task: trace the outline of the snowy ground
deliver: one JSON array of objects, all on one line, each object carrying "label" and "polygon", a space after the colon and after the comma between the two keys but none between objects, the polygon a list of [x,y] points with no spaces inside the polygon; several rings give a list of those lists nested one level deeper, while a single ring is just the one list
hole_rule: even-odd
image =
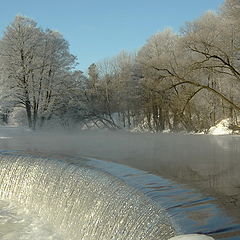
[{"label": "snowy ground", "polygon": [[[240,131],[234,131],[234,133],[232,129],[230,129],[231,124],[231,120],[228,118],[229,119],[224,119],[214,126],[213,126],[209,129],[207,134],[210,135],[225,135],[240,134]],[[149,130],[147,130],[147,124],[145,123],[140,126],[136,127],[131,130],[131,132],[140,132],[144,133],[145,132],[149,132]],[[163,133],[170,133],[170,130],[164,130]],[[205,134],[204,132],[200,133],[196,133],[192,132],[191,135],[194,134]],[[184,132],[180,132],[183,134],[188,134],[190,133]]]},{"label": "snowy ground", "polygon": [[[231,124],[230,121],[230,119],[224,119],[215,126],[211,127],[209,130],[209,134],[212,135],[226,135],[233,134],[233,130],[229,128]],[[236,134],[239,134],[240,132],[238,132],[240,131],[236,132]]]}]

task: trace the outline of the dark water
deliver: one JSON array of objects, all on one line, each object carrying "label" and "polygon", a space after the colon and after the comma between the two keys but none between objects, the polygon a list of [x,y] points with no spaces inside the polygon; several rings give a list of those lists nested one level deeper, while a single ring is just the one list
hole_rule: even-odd
[{"label": "dark water", "polygon": [[[209,234],[217,239],[230,239],[235,240],[240,239],[240,138],[235,136],[207,136],[143,134],[96,132],[84,132],[72,134],[58,133],[52,134],[26,133],[23,129],[20,134],[13,129],[9,131],[2,130],[2,136],[12,136],[8,139],[0,139],[0,148],[30,153],[36,155],[55,157],[78,163],[80,157],[93,157],[83,160],[87,164],[102,169],[120,178],[141,191],[165,208],[184,233],[204,233]],[[92,158],[103,159],[107,161],[100,161]],[[134,169],[130,167],[138,168],[142,170]],[[120,165],[115,163],[125,164]]]}]

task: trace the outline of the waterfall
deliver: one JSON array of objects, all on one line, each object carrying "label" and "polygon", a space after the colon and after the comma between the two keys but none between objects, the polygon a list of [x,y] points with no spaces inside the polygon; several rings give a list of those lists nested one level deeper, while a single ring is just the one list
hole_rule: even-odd
[{"label": "waterfall", "polygon": [[61,234],[66,240],[107,240],[111,239],[120,240],[136,240],[140,239],[153,240],[166,240],[175,235],[175,231],[171,223],[164,210],[154,204],[154,202],[135,189],[116,177],[96,168],[84,166],[54,159],[38,158],[27,156],[0,155],[0,199],[10,201],[24,208],[31,214],[38,216],[44,221],[48,222],[52,228]]}]

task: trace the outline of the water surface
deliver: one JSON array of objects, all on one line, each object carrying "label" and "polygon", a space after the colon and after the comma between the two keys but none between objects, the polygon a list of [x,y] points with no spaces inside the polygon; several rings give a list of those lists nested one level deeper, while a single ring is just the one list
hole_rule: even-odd
[{"label": "water surface", "polygon": [[[100,161],[91,159],[86,161],[100,168],[114,172],[112,173],[138,189],[155,201],[161,203],[168,211],[171,216],[178,221],[184,232],[199,232],[210,233],[217,239],[240,239],[239,231],[240,213],[240,138],[236,136],[177,135],[165,134],[134,134],[122,132],[110,132],[88,131],[72,133],[32,133],[23,131],[16,133],[15,129],[8,131],[0,131],[0,144],[1,148],[45,156],[50,156],[78,162],[79,158],[90,157],[104,160],[104,164]],[[113,166],[111,162],[116,162],[145,171],[136,173],[132,170],[123,169],[118,165]]]}]

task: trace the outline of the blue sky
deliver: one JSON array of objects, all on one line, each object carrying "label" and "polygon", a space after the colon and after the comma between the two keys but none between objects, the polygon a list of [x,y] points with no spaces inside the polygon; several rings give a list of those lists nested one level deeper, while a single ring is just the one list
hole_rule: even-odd
[{"label": "blue sky", "polygon": [[0,28],[2,33],[7,25],[9,25],[17,14],[25,15],[36,20],[41,27],[57,30],[63,34],[70,44],[71,52],[78,57],[79,64],[78,68],[85,71],[90,64],[118,54],[122,50],[135,51],[142,47],[149,38],[155,33],[162,30],[167,27],[172,27],[175,32],[187,21],[191,21],[202,15],[206,10],[216,10],[223,2],[223,0],[63,0],[3,0],[1,3]]}]

